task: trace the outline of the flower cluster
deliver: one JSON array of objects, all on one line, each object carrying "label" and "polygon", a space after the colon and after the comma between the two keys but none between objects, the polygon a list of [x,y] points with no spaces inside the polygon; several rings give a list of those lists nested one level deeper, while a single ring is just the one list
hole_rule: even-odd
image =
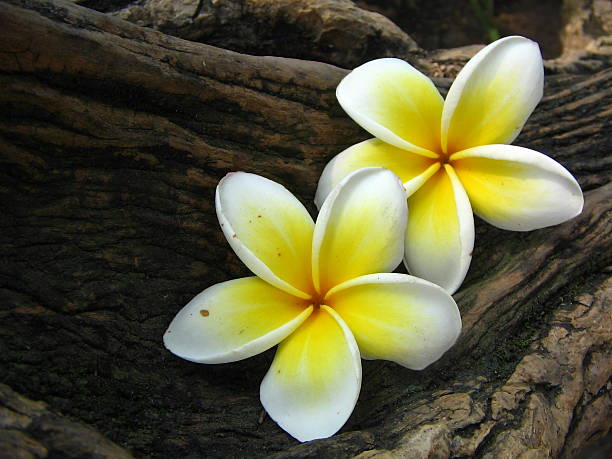
[{"label": "flower cluster", "polygon": [[[320,211],[315,223],[300,202],[283,186],[260,176],[242,172],[230,173],[217,185],[216,209],[223,233],[234,251],[255,276],[219,283],[201,292],[177,314],[164,335],[164,345],[177,356],[198,363],[225,363],[247,358],[278,345],[274,360],[260,387],[263,407],[282,428],[301,442],[331,436],[340,429],[353,411],[361,386],[361,358],[389,360],[418,371],[436,361],[456,342],[461,330],[460,313],[451,295],[461,284],[469,267],[474,239],[473,211],[483,219],[500,228],[525,231],[560,223],[580,213],[584,201],[578,183],[566,169],[543,153],[511,145],[542,96],[543,70],[538,45],[522,37],[507,37],[484,48],[461,70],[444,101],[430,80],[407,63],[397,59],[380,59],[365,64],[348,74],[336,89],[339,102],[348,114],[375,137],[353,146],[334,157],[324,170],[314,199]],[[411,275],[392,273],[403,259]]]}]

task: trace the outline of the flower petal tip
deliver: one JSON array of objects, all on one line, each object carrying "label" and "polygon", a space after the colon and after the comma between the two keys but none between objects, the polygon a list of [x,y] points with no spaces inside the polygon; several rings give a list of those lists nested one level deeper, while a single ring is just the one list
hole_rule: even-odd
[{"label": "flower petal tip", "polygon": [[452,84],[444,104],[441,120],[441,135],[442,149],[446,152],[455,152],[479,145],[511,143],[517,136],[543,95],[543,63],[538,44],[524,37],[512,36],[494,42],[479,51],[461,70]]},{"label": "flower petal tip", "polygon": [[579,184],[569,171],[559,163],[545,154],[522,147],[510,145],[484,145],[459,152],[452,157],[456,172],[468,194],[474,210],[484,220],[501,229],[520,231],[529,231],[559,224],[571,219],[581,212],[584,204],[583,194]]},{"label": "flower petal tip", "polygon": [[356,170],[344,178],[330,193],[323,203],[315,226],[312,255],[313,265],[313,278],[317,291],[324,292],[345,280],[365,274],[392,271],[401,261],[403,253],[403,236],[405,232],[407,217],[407,204],[405,191],[401,182],[393,172],[385,168],[370,167]]},{"label": "flower petal tip", "polygon": [[307,322],[279,346],[273,362],[260,387],[260,396],[262,404],[272,419],[284,430],[299,441],[303,442],[332,436],[344,425],[350,416],[357,401],[361,385],[361,365],[359,351],[353,335],[344,322],[334,310],[323,305]]},{"label": "flower petal tip", "polygon": [[[283,186],[266,178],[253,174],[242,172],[236,172],[223,178],[217,186],[215,200],[217,215],[223,232],[228,242],[236,254],[253,273],[275,286],[301,298],[310,298],[308,292],[311,287],[309,262],[314,224],[308,212],[298,199]],[[267,235],[262,239],[261,234]]]},{"label": "flower petal tip", "polygon": [[[437,158],[435,151],[439,142],[439,132],[430,127],[439,123],[443,103],[443,99],[430,79],[402,59],[384,58],[368,62],[356,68],[343,78],[337,88],[336,95],[341,106],[352,119],[377,138],[402,149],[431,158]],[[411,123],[405,123],[406,118]]]},{"label": "flower petal tip", "polygon": [[456,342],[461,330],[461,317],[454,299],[438,285],[412,276],[396,273],[382,273],[363,276],[346,282],[336,287],[328,294],[338,313],[348,325],[356,338],[361,353],[364,358],[390,360],[411,369],[420,370],[436,361]]},{"label": "flower petal tip", "polygon": [[240,360],[261,353],[277,344],[303,323],[312,314],[312,307],[306,307],[306,303],[276,288],[256,277],[248,277],[225,282],[211,286],[192,299],[174,318],[163,337],[165,347],[174,354],[184,359],[199,363],[225,363]]}]

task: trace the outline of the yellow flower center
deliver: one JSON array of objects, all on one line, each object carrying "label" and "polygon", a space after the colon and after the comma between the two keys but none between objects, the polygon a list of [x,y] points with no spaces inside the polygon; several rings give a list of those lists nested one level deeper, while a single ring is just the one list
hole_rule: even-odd
[{"label": "yellow flower center", "polygon": [[444,164],[451,164],[450,159],[450,154],[445,154],[441,153],[443,154],[439,154],[438,162],[439,162],[441,166],[444,166]]},{"label": "yellow flower center", "polygon": [[326,300],[325,299],[325,294],[321,294],[315,292],[315,293],[311,294],[311,298],[308,300],[308,304],[313,306],[314,310],[316,310],[320,309],[321,305],[325,305],[330,306]]}]

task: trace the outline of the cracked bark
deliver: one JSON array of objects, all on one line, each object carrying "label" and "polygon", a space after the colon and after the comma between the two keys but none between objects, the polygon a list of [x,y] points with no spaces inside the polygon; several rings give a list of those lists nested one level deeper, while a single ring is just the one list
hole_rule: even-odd
[{"label": "cracked bark", "polygon": [[123,8],[116,9],[95,0],[85,0],[84,4],[110,11],[117,16],[143,26],[151,27],[171,35],[248,54],[273,55],[313,60],[330,63],[346,68],[352,68],[375,57],[400,56],[413,60],[422,57],[423,53],[413,39],[387,18],[377,13],[363,10],[349,0],[226,0],[222,2],[207,0],[148,0],[136,3],[126,2]]},{"label": "cracked bark", "polygon": [[[364,383],[356,410],[338,436],[299,445],[262,414],[257,390],[274,352],[224,366],[199,365],[177,359],[164,350],[160,337],[173,316],[195,294],[214,283],[247,274],[219,232],[213,205],[215,183],[228,171],[241,169],[265,175],[287,186],[310,208],[319,173],[331,156],[367,136],[338,107],[334,88],[347,71],[327,64],[286,58],[249,56],[173,37],[62,1],[13,0],[0,2],[0,185],[2,217],[0,279],[0,360],[2,370],[0,392],[0,450],[22,457],[73,456],[229,457],[242,455],[289,457],[572,457],[591,440],[609,430],[612,321],[610,315],[610,100],[612,81],[606,53],[588,55],[598,66],[571,66],[573,73],[547,76],[545,97],[515,143],[548,153],[574,172],[587,195],[583,215],[560,226],[528,233],[504,232],[477,221],[476,246],[471,270],[457,298],[465,324],[458,344],[440,362],[420,373],[386,362],[364,361]],[[429,65],[443,67],[449,58],[463,60],[461,51],[430,54]],[[440,78],[435,81],[444,93],[451,80]]]}]

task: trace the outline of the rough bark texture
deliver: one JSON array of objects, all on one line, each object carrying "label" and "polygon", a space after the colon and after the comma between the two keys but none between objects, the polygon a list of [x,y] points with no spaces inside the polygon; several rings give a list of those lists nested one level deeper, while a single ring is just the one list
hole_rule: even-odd
[{"label": "rough bark texture", "polygon": [[[403,58],[432,76],[454,77],[462,65],[448,65],[449,59],[462,64],[481,47],[470,44],[481,43],[485,35],[468,0],[371,0],[358,3],[387,14],[403,26],[404,30],[380,14],[358,8],[350,0],[225,0],[221,1],[203,0],[76,0],[83,4],[144,26],[151,27],[171,35],[249,54],[270,55],[322,61],[346,68],[353,68],[371,59],[390,56]],[[612,23],[612,8],[607,0],[547,0],[534,3],[529,0],[514,0],[500,4],[501,11],[494,18],[502,32],[525,35],[539,42],[545,56],[558,57],[547,64],[547,70],[555,72],[593,72],[610,66]],[[423,48],[449,48],[448,43],[465,46],[459,51],[442,49],[434,53],[426,53]],[[403,30],[414,32],[419,36],[418,44]],[[519,30],[508,30],[512,24]]]},{"label": "rough bark texture", "polygon": [[132,457],[127,451],[113,443],[91,428],[80,423],[71,421],[48,410],[46,404],[29,400],[18,394],[5,385],[0,383],[0,458],[32,458],[47,457],[52,454],[56,457],[64,456],[79,457],[110,457],[120,459]]},{"label": "rough bark texture", "polygon": [[224,48],[251,54],[295,57],[331,63],[347,68],[351,68],[375,57],[390,56],[418,56],[420,50],[414,41],[396,25],[382,15],[359,8],[349,0],[237,0],[214,1],[210,0],[147,0],[141,3],[132,4],[115,13],[120,17],[144,26],[153,27],[168,34]]},{"label": "rough bark texture", "polygon": [[[547,76],[545,97],[515,143],[548,153],[575,173],[587,196],[583,214],[564,225],[528,233],[505,232],[477,221],[476,246],[471,271],[456,298],[465,324],[458,344],[441,361],[420,373],[384,361],[363,362],[364,380],[358,406],[341,433],[329,439],[299,445],[263,414],[257,391],[274,351],[230,365],[197,365],[174,357],[164,349],[160,338],[173,316],[194,294],[215,283],[247,274],[218,229],[213,202],[215,183],[230,170],[249,170],[285,184],[310,208],[318,176],[327,161],[344,148],[368,136],[343,113],[335,99],[335,87],[346,71],[328,64],[282,58],[248,56],[164,35],[63,1],[12,0],[0,3],[0,198],[2,216],[0,243],[0,380],[30,399],[45,400],[46,406],[24,399],[0,385],[0,451],[10,451],[9,457],[120,457],[126,455],[161,457],[219,457],[276,455],[280,457],[570,457],[610,428],[612,356],[609,264],[611,251],[609,126],[612,83],[609,55],[599,52],[591,57],[599,66],[574,68],[589,72]],[[451,81],[436,79],[443,93]]]}]

